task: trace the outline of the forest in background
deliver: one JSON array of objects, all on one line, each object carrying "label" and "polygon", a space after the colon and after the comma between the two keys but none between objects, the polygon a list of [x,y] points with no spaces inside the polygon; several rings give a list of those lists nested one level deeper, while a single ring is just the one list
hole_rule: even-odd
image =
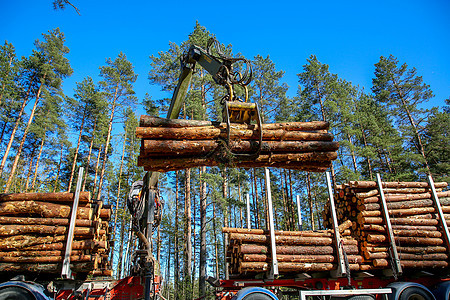
[{"label": "forest in background", "polygon": [[[91,77],[84,78],[69,96],[62,91],[62,84],[72,73],[64,34],[56,27],[35,40],[35,48],[29,57],[16,57],[14,46],[5,41],[0,50],[0,193],[71,191],[75,189],[79,166],[85,168],[81,189],[91,192],[94,198],[112,204],[114,213],[110,226],[115,246],[111,246],[111,256],[118,278],[126,274],[130,252],[137,241],[130,233],[130,220],[125,201],[132,183],[142,178],[145,172],[136,165],[140,142],[134,135],[141,111],[149,115],[165,117],[171,98],[153,99],[150,94],[138,100],[132,88],[137,77],[132,64],[123,52],[114,58],[108,58],[103,66],[99,66],[98,83]],[[373,180],[378,172],[385,181],[423,181],[430,172],[436,181],[449,181],[450,158],[450,97],[444,107],[423,108],[423,103],[433,99],[433,92],[414,68],[390,55],[381,57],[375,64],[372,88],[366,90],[330,72],[328,66],[312,54],[302,66],[298,66],[298,91],[295,97],[286,96],[288,87],[283,81],[283,73],[270,58],[257,55],[252,58],[253,80],[249,88],[250,101],[258,103],[265,123],[277,122],[327,120],[340,149],[331,169],[336,185],[352,180]],[[249,192],[252,205],[252,228],[264,228],[266,221],[265,179],[262,169],[236,169],[217,167],[204,167],[162,174],[158,185],[165,202],[162,224],[154,235],[155,255],[161,262],[161,271],[165,281],[165,293],[172,298],[192,299],[213,292],[212,287],[205,284],[205,276],[220,278],[226,277],[224,241],[221,231],[222,226],[239,227],[246,225],[244,197]],[[296,195],[301,196],[303,229],[323,229],[321,212],[327,199],[324,174],[272,168],[271,173],[276,229],[293,230],[297,228]],[[197,23],[189,37],[181,44],[170,43],[168,50],[151,55],[148,77],[149,83],[160,86],[169,96],[176,86],[180,70],[179,57],[192,44],[205,47],[208,39],[214,35]],[[202,68],[197,68],[179,118],[202,120],[221,120],[221,99],[225,92]],[[237,56],[230,45],[224,45],[227,54]]]}]

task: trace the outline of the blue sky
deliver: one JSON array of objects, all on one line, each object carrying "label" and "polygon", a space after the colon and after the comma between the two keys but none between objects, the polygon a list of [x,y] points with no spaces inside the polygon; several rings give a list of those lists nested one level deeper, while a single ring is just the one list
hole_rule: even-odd
[{"label": "blue sky", "polygon": [[450,15],[450,0],[370,1],[251,1],[230,2],[208,1],[163,1],[71,0],[81,10],[81,17],[70,7],[63,11],[53,11],[51,0],[42,1],[30,0],[0,0],[0,40],[11,42],[19,55],[29,55],[34,47],[33,41],[49,30],[58,27],[65,33],[67,44],[71,51],[68,56],[75,73],[63,83],[66,94],[72,95],[75,84],[87,76],[98,77],[99,67],[105,65],[106,58],[115,58],[121,50],[125,53],[139,75],[135,90],[139,99],[147,92],[155,98],[160,97],[159,87],[150,85],[147,78],[149,67],[149,56],[168,49],[169,42],[179,43],[185,40],[192,31],[197,20],[218,38],[221,43],[233,45],[234,52],[240,52],[249,59],[258,54],[271,57],[278,69],[286,72],[284,80],[290,87],[288,94],[293,97],[297,90],[297,76],[310,54],[315,54],[321,62],[329,65],[332,72],[360,87],[370,90],[374,67],[380,56],[394,55],[402,62],[418,69],[418,73],[437,95],[426,106],[443,106],[445,99],[450,97]]}]

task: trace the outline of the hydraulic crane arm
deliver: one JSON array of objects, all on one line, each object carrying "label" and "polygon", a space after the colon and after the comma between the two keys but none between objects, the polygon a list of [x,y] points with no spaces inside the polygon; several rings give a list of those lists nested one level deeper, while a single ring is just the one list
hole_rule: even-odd
[{"label": "hydraulic crane arm", "polygon": [[[189,49],[181,59],[181,71],[177,85],[174,91],[169,109],[167,114],[167,118],[172,119],[178,118],[186,95],[188,91],[194,70],[197,63],[207,71],[212,77],[216,83],[225,87],[227,92],[221,103],[225,106],[224,115],[224,119],[228,125],[228,133],[230,123],[248,123],[253,119],[257,120],[259,126],[261,122],[257,105],[253,103],[246,103],[248,99],[247,85],[251,82],[252,76],[252,71],[250,62],[244,58],[234,58],[224,55],[218,42],[214,39],[209,39],[206,50],[196,45],[191,45]],[[148,188],[156,187],[159,175],[159,172],[152,172],[149,177]],[[238,85],[244,88],[245,94],[244,102],[236,96],[233,86]],[[235,65],[237,62],[241,62],[246,67],[242,74]],[[217,56],[212,54],[213,45],[216,50]]]}]

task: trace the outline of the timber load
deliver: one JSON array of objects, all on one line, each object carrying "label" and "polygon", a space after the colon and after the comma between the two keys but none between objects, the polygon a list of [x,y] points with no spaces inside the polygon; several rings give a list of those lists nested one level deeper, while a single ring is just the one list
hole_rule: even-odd
[{"label": "timber load", "polygon": [[[60,277],[64,258],[74,196],[74,193],[61,192],[59,193],[32,193],[0,194],[0,274],[6,275],[19,272],[23,274],[35,274],[33,276]],[[102,201],[94,201],[91,197],[89,192],[81,192],[80,194],[70,258],[71,271],[76,274],[77,278],[82,278],[88,275],[93,276],[112,276],[112,271],[108,258],[109,244],[109,222],[112,212],[110,206],[104,205]]]},{"label": "timber load", "polygon": [[[334,234],[332,230],[319,230],[317,231],[275,231],[276,247],[276,253],[279,273],[284,275],[315,272],[332,271],[337,269],[337,256],[334,244]],[[259,273],[264,273],[269,271],[272,264],[272,260],[269,231],[260,229],[223,228],[222,231],[228,235],[227,256],[227,260],[229,263],[229,274],[234,277],[241,278],[245,278],[252,277]],[[359,266],[363,259],[359,254],[357,243],[356,239],[350,236],[350,232],[351,222],[347,222],[339,227],[345,251],[346,251],[349,264],[351,270],[359,270]]]},{"label": "timber load", "polygon": [[[325,171],[336,157],[339,146],[338,142],[333,141],[333,135],[327,131],[329,126],[328,122],[298,122],[263,124],[261,131],[257,125],[239,124],[231,124],[228,136],[226,123],[204,121],[173,119],[167,119],[143,115],[140,120],[140,127],[136,127],[136,137],[141,139],[140,155],[138,159],[138,166],[143,166],[146,171],[166,172],[201,166],[211,166],[224,165],[232,167],[274,167],[319,172]],[[262,140],[260,145],[259,136],[260,130],[262,134]]]},{"label": "timber load", "polygon": [[[424,182],[383,182],[382,185],[399,260],[402,269],[441,269],[448,268],[449,254],[444,238],[444,231],[440,223],[432,197],[432,192],[428,184]],[[360,269],[364,271],[392,268],[391,261],[391,255],[392,247],[389,243],[386,221],[382,212],[381,197],[376,182],[368,181],[351,181],[347,184],[337,185],[335,194],[338,222],[353,221],[352,233],[358,240],[360,247],[360,255],[364,257]],[[435,186],[447,226],[450,226],[450,191],[444,191],[447,187],[447,182],[437,182]],[[332,222],[328,206],[324,211],[324,223],[330,227]]]}]

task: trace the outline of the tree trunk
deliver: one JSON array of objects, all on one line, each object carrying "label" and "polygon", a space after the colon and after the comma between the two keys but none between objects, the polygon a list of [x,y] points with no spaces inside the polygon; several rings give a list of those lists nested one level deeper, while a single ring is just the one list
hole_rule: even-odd
[{"label": "tree trunk", "polygon": [[37,177],[39,164],[41,156],[43,151],[43,147],[45,142],[45,133],[44,136],[42,138],[39,152],[36,163],[35,168],[35,170],[32,183],[31,190],[33,191],[35,190],[35,186]]},{"label": "tree trunk", "polygon": [[192,298],[191,282],[192,282],[191,276],[192,272],[192,243],[191,238],[192,240],[191,219],[191,198],[190,181],[191,169],[186,169],[185,181],[185,243],[185,260],[184,267],[185,289],[185,300],[191,300]]},{"label": "tree trunk", "polygon": [[86,190],[85,189],[86,182],[89,171],[90,161],[93,147],[95,132],[96,127],[97,123],[97,117],[94,122],[94,126],[92,131],[91,134],[91,139],[89,148],[89,152],[86,163],[85,172],[83,182],[82,191]]},{"label": "tree trunk", "polygon": [[[119,172],[118,183],[117,193],[116,198],[116,202],[114,214],[114,219],[112,235],[111,240],[113,241],[115,240],[115,236],[117,225],[117,219],[119,206],[120,194],[121,185],[122,171],[124,158],[126,141],[127,132],[125,131],[124,135],[123,148],[120,166]],[[114,249],[115,243],[112,243],[111,250],[111,265],[113,265],[114,257]]]},{"label": "tree trunk", "polygon": [[54,185],[53,192],[57,192],[56,191],[58,184],[59,176],[61,168],[62,161],[62,157],[63,147],[64,144],[61,143],[60,150],[60,157],[57,168],[57,172],[55,181]]},{"label": "tree trunk", "polygon": [[[200,192],[200,255],[199,278],[199,297],[206,296],[206,258],[207,254],[206,241],[206,210],[207,206],[206,199],[207,198],[206,191],[206,182],[202,180],[200,183],[201,187]],[[201,175],[206,173],[206,167],[201,167]]]},{"label": "tree trunk", "polygon": [[[11,134],[10,139],[4,154],[3,157],[2,161],[0,165],[0,176],[1,176],[10,150],[14,141],[15,135],[17,130],[18,130],[23,113],[26,106],[28,102],[28,98],[30,94],[32,86],[31,87],[31,83],[28,88],[27,92],[22,103],[22,105],[18,115],[13,129]],[[32,81],[34,78],[33,76]],[[45,74],[44,77],[45,79]]]},{"label": "tree trunk", "polygon": [[[40,99],[40,95],[43,87],[43,83],[42,82],[36,94],[36,97],[34,105],[31,111],[30,116],[23,134],[23,136],[16,154],[9,177],[7,181],[6,186],[4,191],[6,194],[9,190],[11,186],[20,157],[30,126],[34,118],[34,116],[38,103]],[[43,79],[44,81],[45,79],[45,73]]]},{"label": "tree trunk", "polygon": [[310,210],[310,215],[311,229],[314,230],[315,230],[315,225],[313,209],[313,201],[311,191],[311,185],[310,172],[307,172],[307,187],[308,199]]},{"label": "tree trunk", "polygon": [[[228,180],[226,172],[226,168],[225,168],[223,169],[222,170],[222,178],[223,176],[222,189],[223,197],[227,203],[228,193]],[[229,226],[228,217],[228,204],[227,204],[223,207],[225,207],[223,214],[224,219],[223,220],[224,227],[228,227]],[[228,262],[225,258],[224,263],[224,270],[225,280],[229,280],[229,273]],[[226,248],[228,244],[229,238],[227,233],[224,233],[224,237],[223,238],[224,243],[223,247],[225,253],[226,252]],[[256,184],[256,179],[255,181],[255,186]]]},{"label": "tree trunk", "polygon": [[114,118],[114,115],[116,104],[118,92],[118,84],[115,88],[115,92],[113,97],[113,101],[111,109],[110,119],[109,121],[107,137],[106,141],[104,154],[102,167],[100,175],[100,180],[98,189],[97,200],[100,200],[101,196],[104,175],[106,168],[107,158],[110,140],[111,138],[112,126]]},{"label": "tree trunk", "polygon": [[179,290],[178,292],[179,286],[179,244],[178,233],[179,235],[178,229],[179,225],[178,221],[179,215],[178,216],[179,204],[179,171],[176,171],[175,192],[175,226],[174,224],[175,229],[174,238],[175,236],[174,244],[175,242],[174,249],[174,257],[175,261],[174,266],[174,296],[175,300],[179,300]]},{"label": "tree trunk", "polygon": [[101,146],[98,151],[96,164],[95,169],[94,184],[93,189],[93,193],[95,196],[97,184],[98,168],[100,160],[101,153],[103,149],[103,146]]},{"label": "tree trunk", "polygon": [[86,116],[86,107],[85,105],[83,112],[82,120],[80,125],[80,129],[76,148],[72,165],[70,177],[68,187],[68,191],[70,192],[72,185],[75,171],[78,154],[81,140],[82,132],[84,128],[84,124]]}]

